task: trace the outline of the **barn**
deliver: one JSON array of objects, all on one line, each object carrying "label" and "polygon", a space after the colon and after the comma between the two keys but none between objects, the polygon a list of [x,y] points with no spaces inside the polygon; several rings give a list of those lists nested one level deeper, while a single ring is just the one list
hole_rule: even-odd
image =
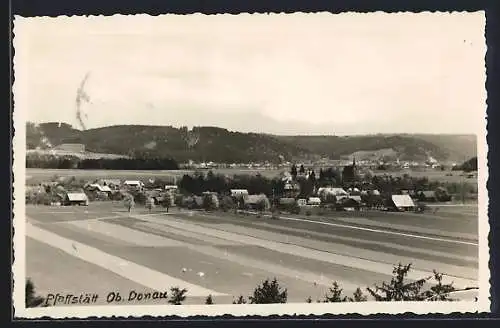
[{"label": "barn", "polygon": [[415,205],[412,199],[409,195],[392,195],[389,204],[388,202],[388,207],[395,210],[402,211],[412,211],[415,209]]},{"label": "barn", "polygon": [[69,206],[75,205],[84,206],[88,206],[89,202],[88,198],[86,194],[82,192],[67,192],[64,197],[64,202],[63,200],[64,205]]}]

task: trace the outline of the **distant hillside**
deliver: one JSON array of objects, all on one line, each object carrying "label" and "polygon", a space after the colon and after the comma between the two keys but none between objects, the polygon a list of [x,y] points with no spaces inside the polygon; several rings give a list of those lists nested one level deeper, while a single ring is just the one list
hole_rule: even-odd
[{"label": "distant hillside", "polygon": [[454,168],[455,170],[459,170],[467,172],[476,171],[478,170],[478,161],[477,157],[474,157],[470,159],[459,165]]},{"label": "distant hillside", "polygon": [[131,156],[146,155],[175,158],[179,162],[184,162],[189,160],[223,162],[278,161],[281,156],[287,160],[297,160],[311,158],[328,157],[332,159],[338,159],[356,152],[364,156],[375,157],[388,155],[410,160],[424,160],[431,156],[439,160],[454,160],[476,156],[474,136],[449,136],[378,135],[343,137],[333,136],[278,136],[263,134],[234,132],[216,127],[197,127],[193,130],[197,140],[189,148],[186,139],[186,130],[167,126],[120,125],[80,131],[67,124],[45,123],[38,125],[27,123],[27,149],[48,148],[65,143],[80,143],[85,145],[87,151],[98,153],[118,154]]},{"label": "distant hillside", "polygon": [[426,135],[368,135],[364,136],[290,136],[277,137],[281,140],[293,143],[300,147],[304,148],[321,155],[335,159],[347,156],[352,156],[354,152],[359,156],[369,159],[373,159],[379,157],[399,158],[401,160],[425,160],[430,156],[442,161],[463,161],[464,156],[468,158],[476,155],[476,136]]}]

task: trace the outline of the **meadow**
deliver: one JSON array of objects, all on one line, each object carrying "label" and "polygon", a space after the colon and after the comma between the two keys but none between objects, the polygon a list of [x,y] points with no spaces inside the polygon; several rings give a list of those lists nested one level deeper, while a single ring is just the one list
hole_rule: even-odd
[{"label": "meadow", "polygon": [[[37,184],[43,181],[50,180],[53,176],[62,177],[69,177],[73,176],[78,179],[90,180],[102,178],[115,179],[127,179],[131,180],[138,179],[163,178],[180,178],[185,174],[192,174],[197,170],[151,170],[147,171],[131,170],[90,170],[68,169],[38,169],[28,168],[26,171],[26,184]],[[475,183],[475,178],[469,178],[462,176],[462,172],[458,171],[451,172],[449,171],[375,171],[374,175],[384,175],[401,176],[404,174],[408,174],[413,177],[426,177],[430,180],[444,182],[454,182],[458,183],[462,182]],[[217,174],[222,174],[231,176],[236,174],[249,175],[253,175],[260,174],[268,178],[272,178],[277,176],[285,170],[271,169],[234,169],[229,168],[225,169],[213,169],[212,171]]]},{"label": "meadow", "polygon": [[[40,169],[26,168],[26,184],[31,185],[40,183],[51,179],[56,176],[59,177],[74,177],[78,179],[90,180],[103,178],[110,179],[124,179],[131,180],[161,178],[176,178],[180,179],[184,174],[191,174],[195,172],[195,170],[154,170],[149,171],[127,170],[90,170],[68,169]],[[226,174],[231,176],[236,174],[255,175],[259,173],[264,176],[269,178],[276,177],[282,170],[236,169],[214,169],[213,172],[217,174]],[[203,171],[208,172],[208,170],[204,170]]]},{"label": "meadow", "polygon": [[[131,180],[140,179],[163,178],[180,178],[185,174],[192,174],[196,170],[152,170],[148,171],[128,170],[91,170],[69,169],[46,169],[26,168],[26,182],[28,185],[37,184],[49,180],[54,177],[74,177],[78,179],[90,180],[102,178],[115,179],[127,179]],[[384,175],[401,176],[404,174],[408,174],[413,177],[426,177],[430,180],[443,182],[468,183],[477,183],[477,178],[468,178],[460,171],[420,171],[400,170],[398,171],[374,171],[374,175]],[[270,178],[276,177],[285,169],[237,169],[227,168],[225,169],[213,169],[212,171],[217,174],[222,174],[231,176],[236,174],[249,175],[253,175],[260,174],[265,177]],[[202,170],[207,172],[209,170]]]}]

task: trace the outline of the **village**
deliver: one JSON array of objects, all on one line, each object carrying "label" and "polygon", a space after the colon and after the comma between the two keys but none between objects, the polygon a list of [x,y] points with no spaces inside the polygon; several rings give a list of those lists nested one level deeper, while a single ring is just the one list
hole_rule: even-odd
[{"label": "village", "polygon": [[405,211],[422,212],[427,209],[426,203],[449,202],[453,200],[464,201],[464,197],[459,195],[452,197],[446,188],[431,183],[428,189],[419,188],[411,181],[404,184],[404,179],[398,178],[394,180],[391,176],[367,178],[354,160],[352,164],[344,166],[341,170],[335,169],[320,170],[318,178],[314,170],[306,169],[303,164],[298,168],[295,164],[272,180],[259,175],[238,181],[228,176],[216,175],[210,170],[207,174],[196,172],[195,176],[185,175],[179,180],[174,177],[130,180],[118,179],[95,179],[90,181],[78,180],[73,177],[59,177],[35,186],[26,186],[26,203],[31,204],[55,206],[82,205],[86,206],[95,201],[123,201],[125,206],[129,211],[138,206],[147,208],[162,207],[167,211],[173,207],[190,209],[219,210],[242,210],[264,212],[274,212],[311,215],[310,213],[326,208],[337,211]]}]

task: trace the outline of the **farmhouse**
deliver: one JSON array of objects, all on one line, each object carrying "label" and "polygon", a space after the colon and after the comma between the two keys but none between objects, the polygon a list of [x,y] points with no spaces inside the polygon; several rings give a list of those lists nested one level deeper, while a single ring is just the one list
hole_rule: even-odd
[{"label": "farmhouse", "polygon": [[64,195],[63,204],[67,206],[76,205],[81,205],[88,206],[89,203],[88,198],[86,194],[82,192],[68,192]]},{"label": "farmhouse", "polygon": [[101,179],[97,181],[97,184],[110,187],[112,189],[119,188],[121,185],[121,180],[117,179]]},{"label": "farmhouse", "polygon": [[98,184],[89,184],[84,187],[85,191],[91,198],[92,199],[109,199],[112,193],[111,187],[107,186],[102,186]]},{"label": "farmhouse", "polygon": [[321,196],[331,195],[336,197],[337,199],[341,199],[349,196],[349,195],[345,190],[341,188],[324,187],[318,189],[318,195]]},{"label": "farmhouse", "polygon": [[214,192],[207,191],[202,193],[203,197],[202,198],[202,206],[203,206],[205,201],[207,201],[209,202],[211,207],[216,208],[220,207],[219,206],[219,204],[218,193]]},{"label": "farmhouse", "polygon": [[321,203],[321,199],[318,197],[310,197],[307,202],[308,205],[317,206],[319,206]]},{"label": "farmhouse", "polygon": [[178,186],[176,185],[165,185],[165,188],[164,186],[165,191],[177,192],[178,188]]},{"label": "farmhouse", "polygon": [[395,209],[399,211],[410,211],[414,209],[415,205],[412,199],[409,195],[392,195],[388,205],[389,208]]},{"label": "farmhouse", "polygon": [[339,209],[350,210],[359,210],[361,205],[361,197],[359,196],[349,196],[351,197],[346,197],[341,199],[338,204],[337,208]]},{"label": "farmhouse", "polygon": [[249,195],[249,194],[248,190],[244,189],[230,189],[231,197],[238,198],[245,197]]},{"label": "farmhouse", "polygon": [[124,182],[124,186],[128,188],[133,188],[139,190],[143,188],[144,187],[144,183],[142,181],[136,180],[127,180]]},{"label": "farmhouse", "polygon": [[105,193],[111,193],[111,191],[112,191],[110,187],[106,185],[94,184],[90,184],[86,186],[86,189],[90,191],[94,191],[94,190]]},{"label": "farmhouse", "polygon": [[307,205],[307,200],[305,199],[298,199],[297,202],[298,206],[302,207]]}]

